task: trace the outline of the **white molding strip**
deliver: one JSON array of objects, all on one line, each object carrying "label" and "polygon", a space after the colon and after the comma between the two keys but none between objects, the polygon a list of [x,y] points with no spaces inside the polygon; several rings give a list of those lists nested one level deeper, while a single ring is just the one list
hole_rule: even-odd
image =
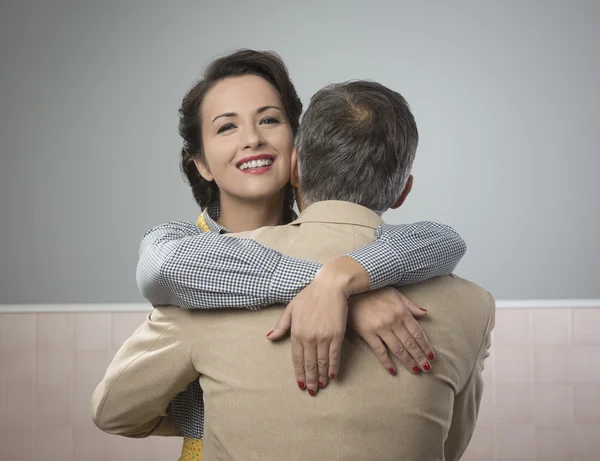
[{"label": "white molding strip", "polygon": [[557,309],[580,308],[600,308],[600,299],[548,299],[546,300],[499,300],[496,302],[497,308],[508,309]]},{"label": "white molding strip", "polygon": [[[37,313],[80,312],[87,313],[94,312],[117,313],[150,312],[152,307],[147,303],[96,304],[0,304],[0,314],[5,313]],[[496,305],[498,309],[558,309],[581,308],[600,308],[600,299],[573,299],[555,300],[550,299],[548,300],[497,300]]]},{"label": "white molding strip", "polygon": [[73,312],[82,312],[86,313],[95,312],[102,312],[106,313],[110,312],[119,313],[144,312],[150,312],[152,309],[151,305],[146,303],[131,303],[113,304],[109,303],[87,304],[81,304],[74,303],[70,304],[0,304],[0,313],[55,313],[60,312],[64,313]]}]

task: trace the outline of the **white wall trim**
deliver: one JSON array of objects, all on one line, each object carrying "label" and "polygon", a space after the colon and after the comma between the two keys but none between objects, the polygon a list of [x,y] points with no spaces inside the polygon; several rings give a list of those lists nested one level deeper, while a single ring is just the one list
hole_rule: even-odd
[{"label": "white wall trim", "polygon": [[0,313],[31,313],[84,312],[88,313],[93,312],[119,312],[123,313],[136,312],[150,312],[152,308],[150,304],[144,303],[131,303],[113,304],[109,303],[87,304],[79,304],[73,303],[71,304],[0,304]]},{"label": "white wall trim", "polygon": [[508,309],[522,308],[529,309],[554,309],[577,308],[600,308],[600,299],[549,299],[545,300],[497,300],[497,308]]},{"label": "white wall trim", "polygon": [[[116,313],[145,312],[150,312],[151,307],[148,303],[90,304],[74,304],[0,304],[0,313],[32,313],[83,312],[87,313],[94,312],[112,312]],[[559,299],[550,300],[497,300],[496,304],[498,309],[558,309],[581,308],[600,308],[600,299]]]}]

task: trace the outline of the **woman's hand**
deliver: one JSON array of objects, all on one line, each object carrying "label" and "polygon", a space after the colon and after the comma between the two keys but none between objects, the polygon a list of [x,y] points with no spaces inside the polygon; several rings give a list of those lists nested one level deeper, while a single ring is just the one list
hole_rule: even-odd
[{"label": "woman's hand", "polygon": [[341,350],[348,320],[348,298],[355,289],[368,289],[368,277],[363,267],[349,258],[338,258],[322,268],[313,281],[290,302],[276,326],[267,336],[271,340],[276,340],[284,336],[291,327],[292,356],[297,383],[300,389],[308,388],[309,394],[314,396],[318,390],[326,385],[328,378],[333,379],[338,372]]},{"label": "woman's hand", "polygon": [[418,322],[414,317],[421,318],[428,312],[419,308],[393,287],[386,287],[374,291],[354,296],[349,300],[350,308],[348,318],[348,322],[351,328],[364,339],[373,350],[385,369],[392,375],[396,374],[396,369],[388,351],[392,352],[409,371],[416,374],[422,370],[427,372],[431,370],[431,365],[429,361],[434,359],[434,352]]}]

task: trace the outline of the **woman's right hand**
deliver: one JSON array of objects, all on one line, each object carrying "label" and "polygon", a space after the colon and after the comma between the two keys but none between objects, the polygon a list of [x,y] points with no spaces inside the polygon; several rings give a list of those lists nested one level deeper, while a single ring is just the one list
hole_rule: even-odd
[{"label": "woman's right hand", "polygon": [[364,339],[371,348],[385,369],[392,375],[396,374],[396,369],[388,352],[388,348],[410,372],[416,374],[422,370],[426,372],[431,370],[430,361],[434,359],[434,352],[421,327],[415,318],[423,318],[428,312],[417,306],[393,287],[387,287],[351,297],[349,303],[348,323],[351,328]]},{"label": "woman's right hand", "polygon": [[328,378],[333,379],[338,372],[341,349],[347,325],[348,307],[348,297],[341,284],[330,283],[324,278],[317,276],[314,281],[301,291],[288,305],[273,330],[266,335],[269,340],[277,340],[290,330],[291,338],[292,358],[296,380],[300,389],[307,389],[310,395],[315,396],[319,388],[326,386]]},{"label": "woman's right hand", "polygon": [[339,257],[325,264],[317,274],[314,280],[299,293],[288,305],[283,314],[271,332],[266,335],[271,340],[277,340],[291,330],[292,356],[297,383],[301,389],[308,388],[309,394],[314,396],[320,387],[324,387],[329,379],[333,379],[338,373],[341,350],[347,324],[348,308],[348,298],[352,295],[369,290],[370,279],[364,267],[350,257]]}]

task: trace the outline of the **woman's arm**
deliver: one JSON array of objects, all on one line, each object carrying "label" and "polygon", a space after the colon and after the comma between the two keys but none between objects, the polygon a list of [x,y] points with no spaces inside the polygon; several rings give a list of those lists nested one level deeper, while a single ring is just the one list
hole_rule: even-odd
[{"label": "woman's arm", "polygon": [[269,305],[289,301],[302,289],[312,281],[322,264],[291,258],[246,238],[232,238],[214,233],[205,233],[192,223],[173,221],[153,228],[145,234],[141,243],[137,268],[137,282],[142,295],[154,305],[176,305],[182,308],[245,308],[256,310]]},{"label": "woman's arm", "polygon": [[377,239],[370,244],[347,255],[361,265],[369,275],[370,281],[370,290],[392,285],[402,286],[426,280],[437,276],[448,275],[453,271],[466,252],[466,244],[459,234],[451,227],[433,222],[426,221],[405,225],[392,225],[384,224],[377,229]]},{"label": "woman's arm", "polygon": [[[312,281],[321,267],[318,263],[300,260],[286,256],[249,239],[232,238],[214,233],[203,233],[195,224],[173,221],[154,228],[145,234],[141,244],[137,273],[138,285],[143,295],[154,305],[172,304],[185,308],[247,308],[254,310],[276,303],[287,304],[306,286]],[[353,267],[355,281],[362,289],[349,291],[358,292],[390,285],[400,286],[451,273],[465,253],[466,245],[462,238],[450,227],[432,222],[422,222],[408,225],[384,225],[379,228],[375,242],[346,255],[360,264],[360,268]],[[340,265],[336,259],[324,267],[342,271],[349,265]]]}]

